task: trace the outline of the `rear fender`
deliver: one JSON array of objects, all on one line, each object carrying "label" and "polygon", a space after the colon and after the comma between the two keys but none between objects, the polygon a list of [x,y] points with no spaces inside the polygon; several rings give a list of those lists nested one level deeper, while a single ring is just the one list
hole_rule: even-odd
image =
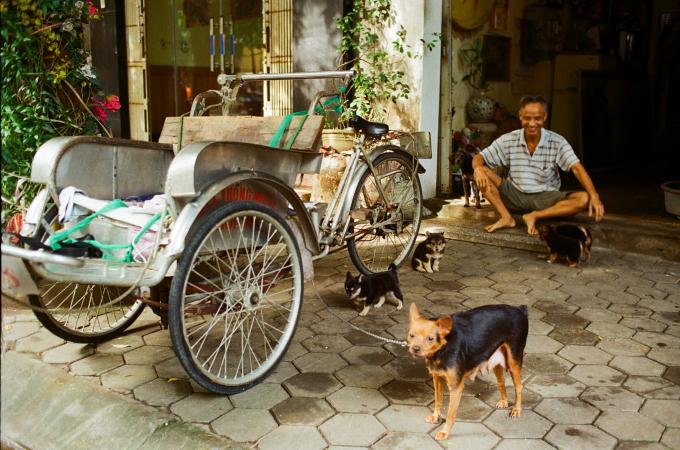
[{"label": "rear fender", "polygon": [[[247,185],[249,189],[244,189],[242,198],[237,198],[233,201],[252,201],[264,203],[279,210],[286,219],[288,203],[295,212],[300,231],[305,242],[299,242],[301,249],[303,247],[313,255],[317,255],[320,251],[316,233],[311,219],[303,202],[292,188],[280,179],[264,173],[251,171],[243,171],[234,173],[209,186],[196,198],[180,206],[181,210],[173,226],[170,237],[170,246],[169,251],[171,255],[179,255],[184,249],[186,240],[192,228],[205,212],[229,200],[224,198],[224,191],[237,185]],[[276,193],[282,200],[278,206],[267,200],[262,199],[258,200],[258,193],[251,188],[260,186]],[[282,203],[284,211],[280,211]]]}]

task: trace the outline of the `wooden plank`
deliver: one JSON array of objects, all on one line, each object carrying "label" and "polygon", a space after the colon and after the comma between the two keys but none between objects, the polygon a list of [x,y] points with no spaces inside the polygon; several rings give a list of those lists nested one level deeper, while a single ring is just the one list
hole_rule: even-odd
[{"label": "wooden plank", "polygon": [[[204,117],[184,117],[182,127],[182,147],[200,140],[245,142],[263,145],[268,145],[284,117],[234,116],[206,116]],[[291,148],[296,150],[317,152],[320,146],[323,123],[323,116],[312,115],[307,117]],[[167,117],[159,141],[161,143],[176,144],[178,140],[180,121],[179,117]],[[284,146],[288,140],[294,133],[303,117],[294,115],[281,140],[280,147]]]}]

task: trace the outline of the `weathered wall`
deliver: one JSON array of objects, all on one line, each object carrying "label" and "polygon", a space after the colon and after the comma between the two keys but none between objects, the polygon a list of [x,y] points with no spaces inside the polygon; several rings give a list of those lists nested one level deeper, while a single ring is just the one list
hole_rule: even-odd
[{"label": "weathered wall", "polygon": [[[384,32],[386,46],[396,57],[401,59],[400,67],[406,74],[406,83],[410,86],[411,92],[408,99],[399,99],[396,103],[386,102],[387,116],[386,121],[392,129],[430,131],[432,140],[433,159],[420,161],[427,171],[421,178],[424,198],[434,197],[436,193],[438,148],[439,95],[440,54],[441,48],[439,44],[431,51],[424,51],[420,39],[432,40],[433,34],[441,31],[441,18],[442,0],[393,0],[393,7],[396,13],[395,22],[386,26]],[[402,24],[407,30],[406,43],[422,56],[411,58],[401,55],[392,50],[391,42],[396,39],[396,34]]]},{"label": "weathered wall", "polygon": [[[342,0],[293,0],[293,37],[292,50],[294,71],[307,71],[336,70],[339,60],[338,48],[340,41],[340,35],[334,19],[342,15]],[[307,80],[294,82],[294,111],[305,110],[318,91],[330,89],[337,85],[338,80]]]}]

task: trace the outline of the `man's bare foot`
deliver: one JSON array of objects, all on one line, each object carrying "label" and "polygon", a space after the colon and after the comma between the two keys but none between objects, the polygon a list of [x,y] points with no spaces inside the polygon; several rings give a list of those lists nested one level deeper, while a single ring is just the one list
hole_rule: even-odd
[{"label": "man's bare foot", "polygon": [[538,232],[536,228],[536,219],[534,213],[532,212],[533,213],[528,213],[523,215],[522,217],[527,227],[527,231],[529,235],[534,236],[538,235]]},{"label": "man's bare foot", "polygon": [[516,222],[515,222],[514,218],[510,217],[508,218],[502,218],[493,224],[486,227],[485,226],[485,230],[490,233],[496,230],[504,228],[512,228],[516,226]]}]

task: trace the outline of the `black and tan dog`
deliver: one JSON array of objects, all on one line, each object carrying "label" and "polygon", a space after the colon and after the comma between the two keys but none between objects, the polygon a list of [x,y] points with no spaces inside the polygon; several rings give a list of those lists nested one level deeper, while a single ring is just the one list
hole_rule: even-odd
[{"label": "black and tan dog", "polygon": [[589,261],[591,258],[591,249],[593,240],[591,232],[588,228],[571,224],[540,224],[537,228],[540,237],[548,246],[550,252],[546,262],[553,263],[560,257],[565,258],[569,267],[575,268],[579,261]]},{"label": "black and tan dog", "polygon": [[522,390],[522,382],[521,371],[524,351],[528,333],[528,310],[527,306],[494,305],[484,306],[435,319],[422,318],[415,303],[411,303],[410,310],[408,335],[407,339],[410,353],[417,357],[424,358],[428,369],[433,378],[435,395],[434,414],[424,419],[431,423],[438,423],[442,406],[445,384],[449,391],[449,404],[445,423],[436,436],[437,440],[446,439],[455,421],[464,386],[465,377],[473,380],[478,373],[486,373],[491,369],[495,374],[500,395],[500,401],[496,404],[497,408],[508,408],[508,396],[506,392],[504,370],[510,371],[515,389],[515,404],[510,413],[511,418],[521,414]]}]

